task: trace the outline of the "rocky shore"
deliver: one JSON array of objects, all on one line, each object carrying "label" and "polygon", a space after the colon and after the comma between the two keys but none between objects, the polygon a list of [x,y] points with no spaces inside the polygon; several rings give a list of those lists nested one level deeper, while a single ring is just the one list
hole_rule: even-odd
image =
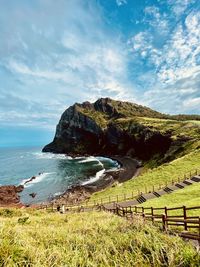
[{"label": "rocky shore", "polygon": [[90,198],[91,194],[104,189],[107,187],[112,186],[117,182],[120,183],[124,182],[132,178],[137,175],[138,175],[140,168],[140,163],[136,160],[130,157],[113,156],[112,159],[117,161],[120,165],[120,169],[113,171],[106,171],[99,180],[95,181],[95,182],[84,185],[80,185],[74,186],[69,189],[64,193],[61,195],[54,198],[51,202],[55,204],[55,205],[59,205],[63,204],[72,205],[80,203]]},{"label": "rocky shore", "polygon": [[[116,170],[112,171],[113,170],[107,170],[97,181],[83,185],[78,185],[74,186],[67,190],[63,194],[52,199],[50,202],[59,205],[63,203],[69,205],[76,204],[86,200],[90,198],[91,194],[104,189],[107,187],[112,186],[116,183],[121,183],[132,178],[138,174],[140,167],[140,163],[136,160],[130,157],[112,156],[111,159],[118,161],[120,168]],[[20,207],[25,206],[20,201],[19,193],[23,191],[24,187],[23,185],[18,186],[10,185],[6,185],[4,186],[0,186],[0,207],[6,207],[11,206]],[[25,184],[35,179],[35,175],[25,182]],[[35,196],[36,193],[33,193],[34,195]]]},{"label": "rocky shore", "polygon": [[8,185],[4,185],[6,186],[0,186],[0,206],[4,207],[11,206],[17,206],[19,207],[24,205],[21,203],[20,202],[20,198],[18,194],[19,193],[23,191],[24,187],[25,186],[19,185],[21,186]]}]

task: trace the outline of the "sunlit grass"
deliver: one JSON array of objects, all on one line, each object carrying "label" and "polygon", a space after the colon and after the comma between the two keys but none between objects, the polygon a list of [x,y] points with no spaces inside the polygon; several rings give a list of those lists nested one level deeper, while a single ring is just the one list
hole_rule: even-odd
[{"label": "sunlit grass", "polygon": [[90,201],[100,201],[101,198],[109,200],[109,196],[113,198],[118,195],[124,195],[122,194],[131,195],[133,192],[133,195],[137,195],[139,190],[139,192],[152,191],[154,185],[155,190],[160,185],[171,184],[172,180],[178,180],[179,176],[182,180],[185,174],[196,169],[200,168],[200,150],[197,150],[185,156],[175,160],[167,164],[164,164],[155,169],[149,170],[145,173],[122,184],[119,184],[113,187],[108,188],[102,191],[96,193],[92,195]]},{"label": "sunlit grass", "polygon": [[[57,266],[84,267],[105,266],[109,267],[114,266],[180,266],[197,266],[200,262],[200,258],[191,245],[187,244],[178,237],[174,237],[166,235],[150,224],[145,224],[139,219],[132,224],[124,219],[111,214],[101,212],[99,213],[95,212],[65,215],[35,211],[18,211],[14,210],[10,212],[1,210],[0,223],[0,266],[12,267],[15,266],[33,266],[42,267]],[[18,218],[29,218],[23,221]]]},{"label": "sunlit grass", "polygon": [[[150,200],[149,200],[140,205],[142,206],[147,207],[165,207],[165,206],[169,208],[174,207],[186,206],[187,207],[192,207],[200,205],[200,183],[196,183],[194,184],[189,186],[184,188],[185,189],[178,190],[166,195],[161,196],[161,197]],[[200,210],[193,210],[188,213],[191,215],[199,215],[200,217]]]}]

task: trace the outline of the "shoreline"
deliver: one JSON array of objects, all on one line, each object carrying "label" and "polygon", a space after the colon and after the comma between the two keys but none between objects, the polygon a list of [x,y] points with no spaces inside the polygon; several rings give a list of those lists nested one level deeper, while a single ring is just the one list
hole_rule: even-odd
[{"label": "shoreline", "polygon": [[119,163],[120,167],[119,169],[112,171],[107,170],[97,181],[84,185],[79,185],[73,186],[69,189],[67,189],[64,193],[59,196],[54,197],[50,202],[51,203],[58,206],[62,204],[71,205],[77,204],[86,200],[89,200],[90,196],[94,193],[105,189],[111,186],[117,182],[118,183],[122,183],[133,178],[138,175],[138,171],[140,167],[140,162],[137,160],[127,156],[121,157],[123,156],[105,156],[105,155],[102,157],[106,157],[116,161]]},{"label": "shoreline", "polygon": [[[121,183],[126,181],[132,178],[137,175],[140,164],[137,160],[127,156],[115,156],[97,155],[99,156],[106,157],[118,162],[119,166],[119,169],[113,170],[107,170],[100,176],[98,180],[84,185],[75,185],[68,189],[62,194],[54,197],[50,200],[45,202],[45,204],[54,203],[55,205],[66,204],[71,205],[76,204],[89,199],[92,194],[96,192],[100,191],[111,186],[116,183]],[[20,199],[19,192],[23,191],[24,187],[20,185],[20,189],[13,185],[8,185],[4,186],[0,186],[0,207],[33,207],[41,205],[39,204],[32,204],[28,205],[21,202]],[[33,177],[26,181],[26,183],[30,181],[36,177]]]}]

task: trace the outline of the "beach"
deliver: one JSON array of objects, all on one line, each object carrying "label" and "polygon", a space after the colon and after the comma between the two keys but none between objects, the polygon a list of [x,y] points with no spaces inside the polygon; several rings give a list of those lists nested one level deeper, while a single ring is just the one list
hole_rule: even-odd
[{"label": "beach", "polygon": [[100,191],[108,187],[113,186],[114,183],[121,183],[133,178],[139,174],[140,166],[140,162],[137,160],[127,156],[121,157],[123,156],[112,156],[111,159],[116,161],[120,164],[120,168],[119,169],[114,171],[110,170],[105,172],[97,181],[84,185],[73,186],[61,195],[51,200],[51,202],[55,205],[59,205],[63,204],[72,205],[80,203],[83,201],[88,200],[93,193]]}]

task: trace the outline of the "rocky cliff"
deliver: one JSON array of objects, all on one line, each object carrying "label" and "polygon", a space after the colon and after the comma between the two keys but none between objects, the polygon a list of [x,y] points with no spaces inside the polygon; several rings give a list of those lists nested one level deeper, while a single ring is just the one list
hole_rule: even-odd
[{"label": "rocky cliff", "polygon": [[192,138],[185,136],[174,136],[174,131],[171,127],[164,131],[161,129],[154,127],[154,123],[147,125],[141,121],[146,118],[153,120],[167,121],[170,117],[153,110],[152,109],[128,102],[117,101],[107,98],[101,98],[94,103],[86,102],[79,104],[75,104],[67,109],[62,115],[56,129],[56,133],[53,142],[47,145],[43,148],[43,152],[63,153],[77,155],[127,155],[144,160],[148,160],[157,157],[167,160],[167,158],[171,158],[174,151],[181,150],[181,147]]}]

